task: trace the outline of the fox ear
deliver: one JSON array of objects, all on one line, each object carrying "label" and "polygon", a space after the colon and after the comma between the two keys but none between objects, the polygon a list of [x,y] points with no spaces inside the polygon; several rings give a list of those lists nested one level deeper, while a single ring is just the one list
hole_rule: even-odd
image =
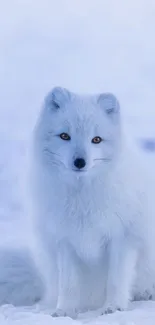
[{"label": "fox ear", "polygon": [[120,106],[118,101],[116,97],[111,93],[103,93],[98,96],[98,101],[97,101],[104,110],[106,113],[110,115],[119,113],[120,109]]},{"label": "fox ear", "polygon": [[45,100],[46,101],[46,105],[49,107],[56,109],[60,109],[63,104],[68,100],[69,100],[70,96],[70,94],[68,90],[64,88],[59,87],[55,87],[47,96]]}]

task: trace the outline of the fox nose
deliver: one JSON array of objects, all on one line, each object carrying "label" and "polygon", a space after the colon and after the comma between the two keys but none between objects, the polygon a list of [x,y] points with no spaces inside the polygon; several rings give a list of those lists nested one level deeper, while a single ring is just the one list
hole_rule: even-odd
[{"label": "fox nose", "polygon": [[85,167],[86,163],[84,159],[82,158],[77,158],[76,160],[75,158],[74,165],[75,167],[79,169],[81,169]]}]

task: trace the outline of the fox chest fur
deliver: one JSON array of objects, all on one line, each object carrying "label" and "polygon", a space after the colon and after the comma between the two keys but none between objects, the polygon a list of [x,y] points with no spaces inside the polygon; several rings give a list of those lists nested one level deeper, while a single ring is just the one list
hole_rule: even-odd
[{"label": "fox chest fur", "polygon": [[[56,175],[44,174],[39,173],[39,177],[35,176],[40,182],[35,187],[35,193],[38,201],[37,216],[36,222],[44,235],[45,238],[48,238],[49,245],[56,245],[61,241],[65,240],[70,243],[77,253],[82,258],[88,259],[90,258],[94,260],[102,257],[103,251],[111,237],[122,231],[122,225],[121,220],[118,216],[119,213],[118,208],[119,203],[116,197],[114,203],[114,195],[109,195],[107,189],[105,193],[103,184],[97,179],[90,181],[88,184],[83,181],[74,179],[72,184],[68,184]],[[125,231],[126,223],[123,231]]]}]

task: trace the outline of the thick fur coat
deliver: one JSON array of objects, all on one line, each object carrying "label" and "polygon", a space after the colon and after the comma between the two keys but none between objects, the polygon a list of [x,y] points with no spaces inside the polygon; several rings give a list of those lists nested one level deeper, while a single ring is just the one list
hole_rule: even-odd
[{"label": "thick fur coat", "polygon": [[[43,302],[55,309],[55,316],[68,315],[76,318],[78,312],[90,309],[102,308],[102,314],[126,309],[130,299],[147,299],[154,298],[155,260],[154,244],[155,240],[153,189],[151,189],[142,165],[142,161],[130,143],[121,126],[120,107],[119,102],[113,94],[108,93],[89,96],[78,95],[61,88],[55,88],[46,97],[39,117],[34,130],[31,146],[29,163],[28,192],[29,217],[34,232],[33,257],[45,290],[37,290],[36,299],[40,296]],[[28,301],[32,303],[35,295],[35,289],[33,289],[33,298],[29,297]],[[17,274],[22,280],[22,275],[17,266]]]},{"label": "thick fur coat", "polygon": [[[138,157],[130,145],[121,127],[120,108],[119,102],[113,94],[104,93],[99,95],[85,96],[74,94],[65,89],[55,88],[46,98],[39,118],[34,131],[31,166],[30,170],[32,207],[33,220],[39,242],[35,246],[40,248],[39,256],[35,251],[36,263],[41,271],[46,289],[45,301],[56,306],[55,315],[75,315],[77,311],[99,307],[103,307],[103,313],[126,309],[128,305],[128,301],[136,295],[143,298],[153,296],[154,254],[151,248],[154,236],[153,231],[153,215],[146,183],[143,176],[143,171],[138,161]],[[77,167],[77,160],[85,163]]]}]

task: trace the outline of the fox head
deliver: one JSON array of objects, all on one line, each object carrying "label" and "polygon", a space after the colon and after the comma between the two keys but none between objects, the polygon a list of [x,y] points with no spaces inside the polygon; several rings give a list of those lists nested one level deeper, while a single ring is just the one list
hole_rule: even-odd
[{"label": "fox head", "polygon": [[63,88],[56,87],[46,96],[41,114],[36,127],[35,137],[37,144],[37,151],[41,156],[42,161],[51,168],[55,168],[60,172],[71,173],[77,177],[81,177],[99,172],[106,172],[115,160],[118,153],[121,139],[120,132],[120,107],[117,99],[112,93],[106,93],[87,96],[75,94]]}]

